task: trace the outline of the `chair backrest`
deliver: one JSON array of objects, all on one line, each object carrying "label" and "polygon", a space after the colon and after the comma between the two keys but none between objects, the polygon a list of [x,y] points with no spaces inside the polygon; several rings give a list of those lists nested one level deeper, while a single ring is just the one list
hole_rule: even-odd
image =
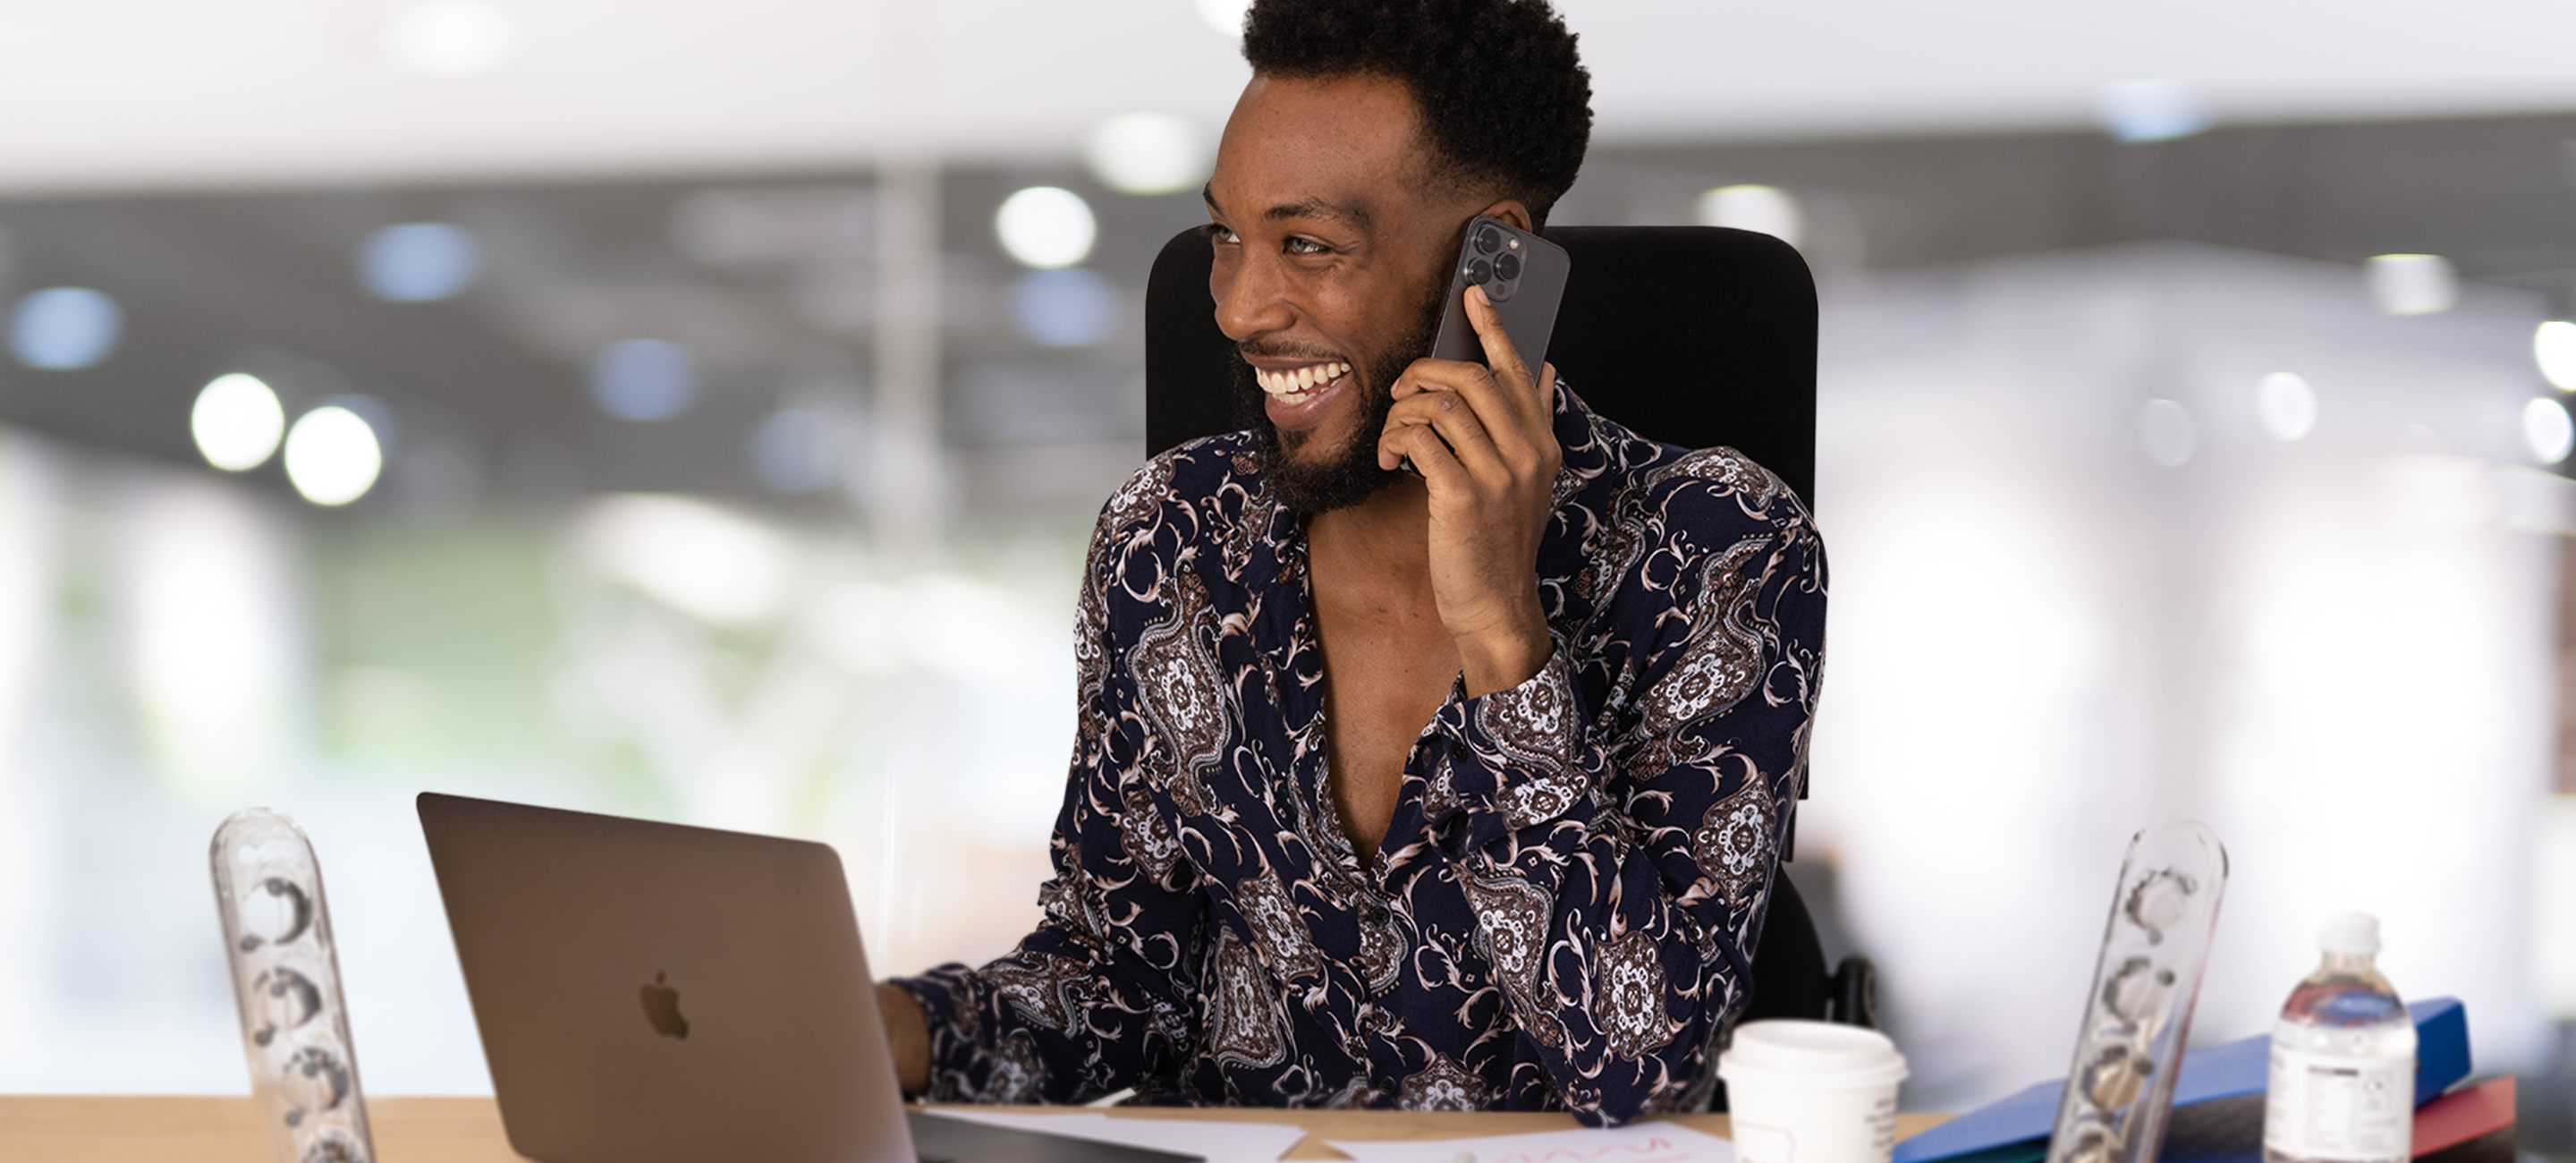
[{"label": "chair backrest", "polygon": [[[1567,381],[1597,412],[1650,438],[1687,447],[1729,444],[1769,468],[1813,503],[1817,310],[1813,279],[1796,249],[1767,234],[1713,227],[1559,227],[1545,233],[1570,253],[1572,269],[1549,355]],[[1195,228],[1174,237],[1159,254],[1148,282],[1146,323],[1148,453],[1243,426],[1229,388],[1236,348],[1216,327],[1208,291],[1211,243]]]},{"label": "chair backrest", "polygon": [[[1560,227],[1545,233],[1571,255],[1571,275],[1550,345],[1550,359],[1593,410],[1649,438],[1687,447],[1732,446],[1776,473],[1812,505],[1816,408],[1817,304],[1812,276],[1796,249],[1767,234],[1709,227]],[[1193,228],[1170,239],[1154,263],[1146,292],[1147,452],[1154,455],[1185,441],[1242,428],[1231,388],[1236,349],[1215,324],[1208,285],[1213,251],[1205,233]],[[1875,1026],[1875,975],[1864,958],[1850,958],[1829,977],[1815,925],[1785,872],[1778,874],[1765,937],[1755,956],[1755,1016],[1796,1016]],[[1784,861],[1795,851],[1795,809],[1782,845]]]}]

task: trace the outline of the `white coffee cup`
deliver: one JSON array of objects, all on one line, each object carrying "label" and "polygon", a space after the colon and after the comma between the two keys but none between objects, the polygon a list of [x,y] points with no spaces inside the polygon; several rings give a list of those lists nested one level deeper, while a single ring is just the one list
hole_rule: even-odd
[{"label": "white coffee cup", "polygon": [[1720,1055],[1717,1072],[1726,1085],[1737,1163],[1889,1163],[1893,1145],[1898,1085],[1908,1074],[1904,1059],[1887,1037],[1869,1029],[1814,1021],[1777,1019],[1747,1023],[1736,1028],[1730,1048]]}]

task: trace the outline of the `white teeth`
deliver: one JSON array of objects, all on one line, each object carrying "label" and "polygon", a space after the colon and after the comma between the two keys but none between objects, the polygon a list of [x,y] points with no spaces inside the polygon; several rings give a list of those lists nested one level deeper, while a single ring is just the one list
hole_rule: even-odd
[{"label": "white teeth", "polygon": [[1345,361],[1305,366],[1291,371],[1273,371],[1256,369],[1256,383],[1267,393],[1279,397],[1289,403],[1301,403],[1313,394],[1311,390],[1349,373],[1352,366]]}]

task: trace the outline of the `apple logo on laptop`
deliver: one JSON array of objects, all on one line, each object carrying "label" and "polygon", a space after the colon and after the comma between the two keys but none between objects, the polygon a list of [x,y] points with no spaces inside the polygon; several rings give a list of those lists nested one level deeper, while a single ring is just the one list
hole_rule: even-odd
[{"label": "apple logo on laptop", "polygon": [[679,1010],[679,992],[666,984],[666,974],[658,971],[654,982],[641,987],[640,993],[642,1005],[651,1025],[662,1036],[685,1040],[689,1032],[689,1023]]}]

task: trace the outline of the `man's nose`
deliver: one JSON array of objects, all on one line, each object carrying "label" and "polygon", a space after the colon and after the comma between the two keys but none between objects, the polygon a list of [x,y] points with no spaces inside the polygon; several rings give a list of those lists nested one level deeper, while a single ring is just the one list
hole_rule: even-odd
[{"label": "man's nose", "polygon": [[1285,283],[1277,263],[1248,256],[1234,264],[1220,264],[1211,271],[1210,289],[1215,302],[1216,322],[1223,333],[1240,344],[1262,334],[1284,329],[1294,323],[1295,312],[1284,299]]}]

